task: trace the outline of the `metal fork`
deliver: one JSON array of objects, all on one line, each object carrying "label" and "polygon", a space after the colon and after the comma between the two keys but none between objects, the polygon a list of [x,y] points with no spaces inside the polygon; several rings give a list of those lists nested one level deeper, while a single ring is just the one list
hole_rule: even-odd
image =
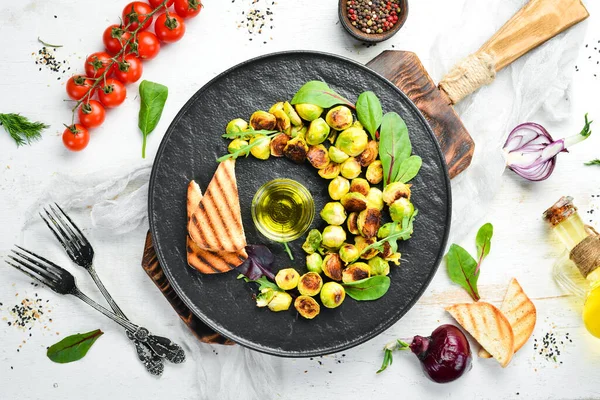
[{"label": "metal fork", "polygon": [[83,293],[77,286],[74,276],[69,272],[48,260],[34,253],[19,246],[15,246],[21,251],[10,249],[13,254],[7,255],[11,261],[5,260],[8,264],[52,289],[57,293],[65,295],[69,294],[75,296],[124,328],[138,341],[148,346],[153,353],[174,363],[182,363],[185,359],[185,354],[182,348],[167,338],[153,335],[145,328],[132,323],[100,305]]},{"label": "metal fork", "polygon": [[[126,316],[107,290],[97,274],[93,266],[94,250],[90,243],[73,221],[62,209],[57,203],[44,209],[45,216],[40,212],[40,216],[66,251],[70,259],[77,265],[86,269],[104,297],[114,312],[122,318],[128,320]],[[128,338],[134,342],[137,354],[139,359],[144,365],[148,372],[154,375],[160,376],[164,370],[164,366],[161,358],[156,356],[147,346],[136,340],[130,332],[127,333]]]}]

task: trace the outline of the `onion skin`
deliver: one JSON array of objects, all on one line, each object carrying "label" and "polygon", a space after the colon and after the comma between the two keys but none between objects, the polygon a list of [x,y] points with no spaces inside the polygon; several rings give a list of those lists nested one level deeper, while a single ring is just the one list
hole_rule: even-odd
[{"label": "onion skin", "polygon": [[439,327],[433,331],[430,337],[415,336],[410,346],[411,351],[415,354],[420,361],[424,372],[433,381],[439,383],[447,383],[455,380],[459,378],[472,367],[472,357],[469,343],[465,335],[460,329],[453,325],[448,324]]}]

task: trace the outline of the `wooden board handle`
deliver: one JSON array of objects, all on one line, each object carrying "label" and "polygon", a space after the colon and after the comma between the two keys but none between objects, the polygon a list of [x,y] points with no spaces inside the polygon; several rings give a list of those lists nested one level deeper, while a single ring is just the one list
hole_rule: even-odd
[{"label": "wooden board handle", "polygon": [[447,93],[453,105],[480,87],[490,83],[495,77],[496,73],[523,55],[572,26],[587,18],[589,14],[581,0],[532,0],[520,10],[494,35],[474,54],[468,57],[453,68],[442,80],[439,85],[440,89]]}]

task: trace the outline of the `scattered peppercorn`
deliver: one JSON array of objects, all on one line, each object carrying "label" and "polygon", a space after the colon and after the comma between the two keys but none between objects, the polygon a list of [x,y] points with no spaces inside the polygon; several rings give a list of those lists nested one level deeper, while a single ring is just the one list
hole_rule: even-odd
[{"label": "scattered peppercorn", "polygon": [[537,354],[547,361],[551,361],[562,364],[562,362],[557,359],[561,356],[561,351],[564,351],[564,343],[568,341],[572,343],[572,339],[570,338],[569,333],[566,333],[563,338],[559,338],[558,334],[552,331],[548,331],[539,342],[535,337],[533,347]]},{"label": "scattered peppercorn", "polygon": [[398,0],[347,0],[346,7],[348,16],[352,25],[364,33],[371,34],[380,34],[388,31],[394,27],[397,23],[402,10]]}]

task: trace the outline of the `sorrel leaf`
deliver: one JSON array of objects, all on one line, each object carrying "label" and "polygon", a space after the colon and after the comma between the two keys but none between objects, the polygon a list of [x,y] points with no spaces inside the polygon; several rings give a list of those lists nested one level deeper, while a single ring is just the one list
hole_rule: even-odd
[{"label": "sorrel leaf", "polygon": [[142,154],[142,158],[145,158],[146,138],[156,127],[161,117],[168,95],[168,88],[163,85],[145,80],[139,85],[140,103],[139,120],[138,125],[143,135]]},{"label": "sorrel leaf", "polygon": [[384,182],[384,186],[392,182],[392,179],[397,176],[403,161],[410,157],[412,151],[412,147],[408,133],[408,129],[402,118],[397,113],[391,112],[384,115],[381,123],[379,153],[383,168]]},{"label": "sorrel leaf", "polygon": [[477,302],[480,298],[478,293],[477,282],[479,274],[477,270],[477,262],[465,249],[458,245],[452,244],[446,256],[447,269],[450,279],[455,283],[463,287],[471,296]]},{"label": "sorrel leaf", "polygon": [[399,182],[406,183],[413,179],[418,173],[422,165],[422,160],[420,156],[413,155],[401,162],[397,175],[393,178],[393,182]]},{"label": "sorrel leaf", "polygon": [[77,334],[66,337],[57,343],[49,347],[47,351],[47,357],[51,360],[57,363],[67,363],[79,360],[85,356],[94,343],[103,333],[100,329],[98,329],[93,331],[81,334]]},{"label": "sorrel leaf", "polygon": [[482,262],[485,257],[489,254],[491,247],[491,241],[493,234],[493,225],[490,223],[485,223],[479,230],[476,237],[476,243],[478,259],[477,271],[479,271]]},{"label": "sorrel leaf", "polygon": [[343,104],[354,109],[354,105],[349,101],[329,88],[329,87],[325,82],[319,81],[309,81],[301,87],[291,100],[291,105],[299,104],[303,104],[307,103],[319,106],[323,108],[329,108],[335,105]]},{"label": "sorrel leaf", "polygon": [[371,135],[372,139],[376,141],[376,134],[377,130],[381,124],[383,116],[382,106],[377,96],[371,91],[361,93],[357,99],[356,108],[357,116],[359,121],[363,126]]},{"label": "sorrel leaf", "polygon": [[355,300],[360,301],[369,301],[378,299],[385,295],[390,286],[390,278],[387,276],[375,276],[354,282],[343,284],[346,294]]}]

